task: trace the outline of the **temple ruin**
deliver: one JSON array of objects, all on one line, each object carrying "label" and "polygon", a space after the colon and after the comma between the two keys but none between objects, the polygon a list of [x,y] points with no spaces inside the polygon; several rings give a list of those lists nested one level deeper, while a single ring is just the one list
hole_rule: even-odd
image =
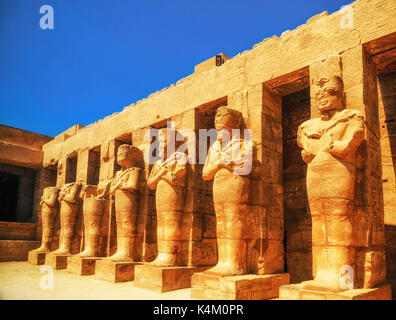
[{"label": "temple ruin", "polygon": [[[294,30],[266,39],[232,58],[221,53],[195,66],[194,73],[116,113],[87,126],[78,124],[52,138],[35,135],[29,143],[29,163],[22,163],[19,155],[32,133],[0,127],[0,158],[1,188],[10,188],[15,174],[30,181],[31,212],[15,209],[13,218],[0,223],[0,261],[13,260],[12,240],[35,241],[34,246],[26,247],[19,257],[35,264],[45,264],[82,275],[95,274],[95,278],[113,282],[134,280],[135,285],[162,292],[191,287],[191,297],[197,299],[391,299],[391,289],[395,298],[396,281],[396,2],[392,0],[358,0],[347,6],[349,10],[318,14]],[[198,138],[200,129],[251,129],[253,170],[247,175],[233,173],[233,167],[189,162],[166,151],[165,161],[151,164],[143,157],[151,142],[146,133],[156,129],[166,132],[168,122],[173,122],[175,132],[191,129]],[[24,222],[34,223],[33,236],[17,237],[25,231]],[[340,285],[341,269],[348,273],[344,287]],[[51,191],[59,199],[50,203]],[[246,145],[246,138],[240,137],[237,143]],[[220,155],[227,146],[220,143]]]}]

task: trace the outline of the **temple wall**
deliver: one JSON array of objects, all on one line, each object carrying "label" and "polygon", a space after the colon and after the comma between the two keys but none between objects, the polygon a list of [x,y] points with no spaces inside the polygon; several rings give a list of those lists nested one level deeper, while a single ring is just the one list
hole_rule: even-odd
[{"label": "temple wall", "polygon": [[[323,70],[342,77],[344,82],[346,107],[362,111],[366,119],[366,143],[359,149],[363,163],[359,170],[360,179],[356,187],[358,195],[355,201],[360,211],[356,223],[365,227],[358,240],[356,258],[358,264],[364,266],[356,275],[359,285],[369,287],[374,286],[384,280],[385,274],[371,271],[380,270],[386,253],[388,259],[388,279],[392,279],[395,252],[394,231],[391,226],[396,224],[392,208],[394,196],[394,166],[389,169],[390,159],[385,134],[380,127],[384,121],[385,102],[393,99],[394,78],[381,79],[377,87],[377,63],[363,45],[396,32],[396,1],[369,1],[361,0],[350,4],[354,11],[354,29],[340,28],[341,12],[317,15],[295,30],[284,32],[281,37],[269,38],[218,66],[211,60],[193,74],[135,104],[126,107],[119,113],[114,114],[85,127],[77,125],[62,133],[43,146],[43,169],[57,167],[57,179],[50,184],[61,186],[68,182],[77,181],[94,184],[113,177],[118,168],[116,161],[117,148],[123,143],[131,144],[143,150],[150,143],[144,140],[144,134],[150,127],[161,128],[166,126],[166,120],[173,120],[177,129],[188,129],[213,128],[213,117],[217,107],[225,105],[242,112],[246,128],[252,129],[256,158],[264,168],[262,178],[252,180],[255,190],[250,204],[257,227],[256,241],[251,248],[251,271],[261,274],[281,272],[285,270],[291,274],[292,283],[310,279],[313,273],[310,248],[310,217],[304,198],[304,168],[295,144],[296,128],[308,118],[317,116],[317,111],[309,96],[310,86]],[[215,218],[210,183],[202,180],[202,164],[193,164],[189,169],[183,220],[183,256],[187,265],[215,265],[217,258]],[[147,261],[153,260],[157,254],[156,237],[156,219],[154,193],[145,186],[151,167],[145,163],[139,193],[138,239],[133,256]],[[104,214],[102,230],[104,251],[109,255],[115,251],[115,237],[114,210],[110,200]],[[383,200],[381,179],[385,180]],[[80,237],[82,231],[80,219],[78,230]],[[382,147],[382,168],[381,163],[380,143]],[[386,230],[384,235],[384,209]]]},{"label": "temple wall", "polygon": [[391,282],[394,296],[396,295],[396,205],[396,181],[395,177],[396,167],[396,73],[394,72],[379,77],[378,85],[379,105],[380,128],[382,165],[382,173],[384,204],[385,239],[386,247],[386,251],[387,279]]}]

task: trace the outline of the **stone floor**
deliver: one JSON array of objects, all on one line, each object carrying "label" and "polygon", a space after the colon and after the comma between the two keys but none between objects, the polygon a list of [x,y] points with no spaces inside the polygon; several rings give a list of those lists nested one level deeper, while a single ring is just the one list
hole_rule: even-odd
[{"label": "stone floor", "polygon": [[162,294],[139,288],[135,288],[132,282],[117,283],[115,284],[108,282],[94,279],[94,276],[80,276],[70,273],[65,270],[54,270],[53,275],[53,289],[43,289],[40,287],[48,285],[49,272],[45,270],[40,274],[40,266],[35,266],[25,262],[0,262],[0,300],[31,300],[29,299],[67,300],[73,299],[78,300],[109,300],[113,299],[124,300],[161,300],[165,299],[174,300],[190,300],[190,289],[185,289],[168,292]]}]

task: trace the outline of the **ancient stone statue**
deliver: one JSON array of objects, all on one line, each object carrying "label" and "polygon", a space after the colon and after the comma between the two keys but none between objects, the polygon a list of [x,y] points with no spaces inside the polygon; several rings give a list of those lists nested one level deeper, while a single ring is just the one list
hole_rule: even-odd
[{"label": "ancient stone statue", "polygon": [[95,257],[99,256],[99,244],[102,219],[104,206],[105,206],[105,199],[109,192],[111,181],[101,181],[98,186],[88,185],[83,186],[80,196],[83,200],[84,235],[85,243],[84,250],[77,256],[84,257]]},{"label": "ancient stone statue", "polygon": [[108,258],[114,261],[133,262],[132,254],[137,228],[138,202],[138,194],[139,180],[141,168],[137,166],[142,162],[142,155],[139,149],[130,145],[123,144],[118,148],[117,157],[117,163],[121,166],[121,170],[117,171],[110,187],[110,194],[115,194],[116,226],[117,224],[117,250],[114,255]]},{"label": "ancient stone statue", "polygon": [[315,97],[321,116],[304,122],[299,128],[297,142],[302,149],[302,158],[307,164],[307,174],[306,178],[307,192],[310,210],[312,217],[312,239],[313,257],[316,273],[314,280],[305,283],[306,288],[320,288],[335,291],[341,290],[339,283],[340,269],[345,266],[355,267],[354,233],[353,218],[355,213],[354,198],[355,189],[356,151],[364,139],[364,118],[360,111],[348,109],[343,109],[343,81],[338,77],[333,76],[328,79],[323,77],[316,84],[316,92]]},{"label": "ancient stone statue", "polygon": [[42,239],[41,246],[32,252],[50,252],[50,245],[53,239],[53,235],[56,215],[57,211],[57,204],[59,189],[58,187],[46,187],[43,191],[40,203],[41,207],[42,234]]},{"label": "ancient stone statue", "polygon": [[217,234],[218,256],[218,261],[217,265],[206,272],[227,276],[246,274],[247,270],[247,243],[244,238],[244,232],[249,208],[248,204],[250,195],[250,181],[248,177],[250,165],[252,160],[251,154],[244,154],[246,149],[251,151],[251,148],[246,148],[249,142],[242,137],[233,133],[232,129],[240,129],[242,117],[238,111],[225,107],[220,107],[217,111],[215,119],[215,126],[218,133],[216,142],[210,147],[206,162],[203,169],[203,180],[214,180],[213,187],[213,195],[217,224],[216,228]]},{"label": "ancient stone statue", "polygon": [[[186,184],[187,164],[187,157],[184,153],[178,152],[169,153],[168,138],[168,129],[165,128],[160,130],[163,138],[161,142],[163,149],[163,159],[156,161],[153,166],[147,184],[149,188],[156,191],[157,234],[158,254],[157,258],[150,264],[163,267],[180,265],[178,260],[181,250],[181,227],[184,202],[184,189]],[[178,142],[174,149],[177,150]]]},{"label": "ancient stone statue", "polygon": [[76,222],[79,210],[80,202],[79,196],[82,184],[78,182],[73,182],[64,185],[61,189],[59,195],[58,199],[60,203],[60,221],[61,227],[60,231],[59,248],[53,252],[56,254],[71,254],[71,247],[74,235]]}]

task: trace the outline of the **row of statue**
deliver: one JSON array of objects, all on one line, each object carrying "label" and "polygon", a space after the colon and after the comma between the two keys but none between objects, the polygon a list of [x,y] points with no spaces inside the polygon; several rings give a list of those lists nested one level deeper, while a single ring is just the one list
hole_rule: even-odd
[{"label": "row of statue", "polygon": [[[306,286],[327,287],[338,287],[338,275],[341,265],[354,265],[349,249],[354,246],[352,218],[355,212],[354,199],[356,163],[356,150],[364,139],[365,132],[363,115],[358,110],[344,109],[343,102],[343,83],[339,77],[322,78],[316,84],[316,100],[321,116],[307,121],[299,126],[297,143],[302,149],[302,158],[307,164],[307,191],[310,211],[312,216],[312,244],[317,273],[313,281],[308,282]],[[132,251],[137,228],[139,176],[142,170],[137,164],[141,159],[140,150],[131,145],[121,145],[118,150],[117,160],[121,168],[111,181],[103,181],[97,186],[83,186],[79,183],[65,184],[60,191],[57,187],[49,187],[44,190],[42,198],[42,246],[36,251],[43,252],[48,251],[52,235],[56,210],[56,200],[60,201],[60,215],[61,229],[59,249],[55,252],[65,254],[70,253],[74,227],[77,218],[79,197],[84,199],[83,209],[85,232],[85,248],[79,255],[83,257],[96,256],[100,232],[101,218],[105,200],[108,195],[115,194],[115,202],[117,233],[117,250],[115,254],[107,258],[116,261],[132,261]],[[241,164],[237,161],[224,163],[221,156],[213,162],[213,155],[220,155],[229,148],[231,143],[242,145],[246,142],[243,137],[224,145],[220,133],[217,142],[210,147],[207,160],[203,169],[203,180],[213,180],[213,196],[217,225],[218,264],[207,271],[226,276],[245,274],[248,249],[243,245],[242,232],[246,219],[251,190],[249,176],[239,173],[235,168]],[[164,145],[164,160],[159,160],[153,165],[147,184],[150,189],[156,190],[156,200],[158,256],[151,264],[158,266],[178,266],[178,254],[181,250],[181,221],[184,203],[187,168],[186,154],[168,153],[166,139]],[[242,119],[241,113],[228,107],[219,107],[215,119],[215,127],[218,132],[240,128]],[[162,129],[166,138],[166,129]]]}]

